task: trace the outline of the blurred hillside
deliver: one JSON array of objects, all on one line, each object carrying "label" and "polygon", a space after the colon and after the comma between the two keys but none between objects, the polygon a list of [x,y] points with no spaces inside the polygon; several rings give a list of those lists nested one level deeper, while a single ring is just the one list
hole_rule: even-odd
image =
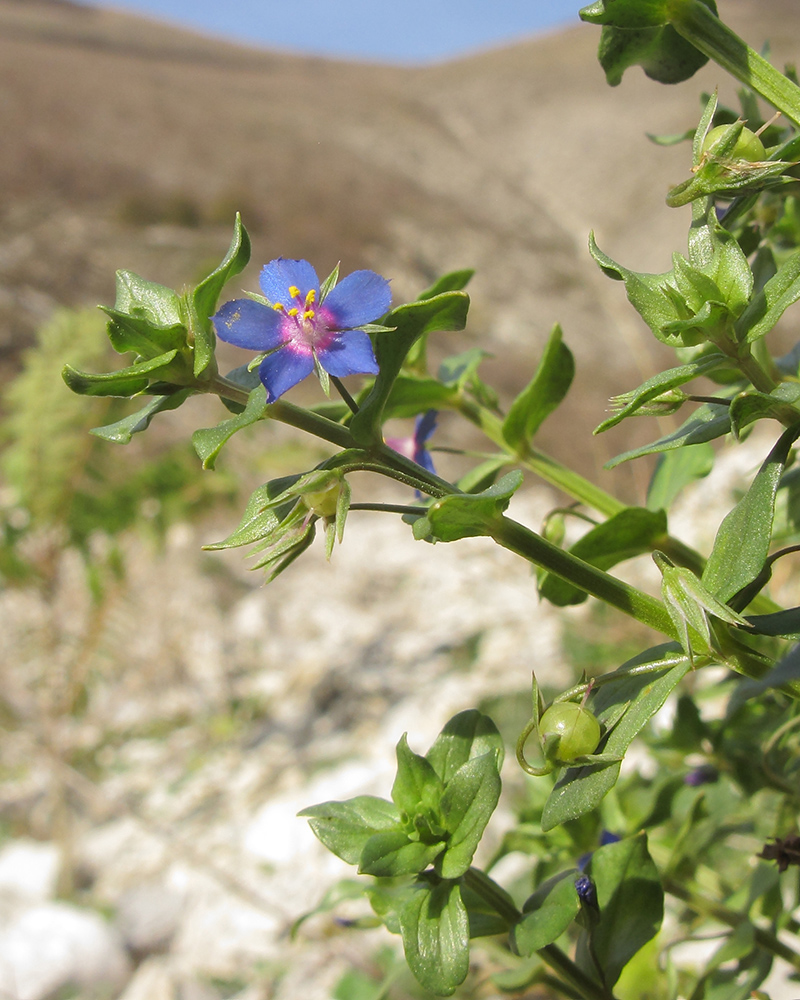
[{"label": "blurred hillside", "polygon": [[[556,319],[578,357],[578,387],[571,396],[586,462],[596,466],[619,449],[613,439],[589,442],[584,432],[600,421],[607,395],[629,387],[651,370],[651,346],[627,308],[621,289],[600,276],[585,251],[587,232],[594,227],[602,248],[622,261],[659,271],[669,266],[668,249],[684,247],[687,215],[665,208],[660,194],[687,174],[688,147],[658,148],[643,133],[680,133],[698,118],[698,92],[727,82],[712,69],[680,88],[659,87],[632,70],[618,92],[608,88],[594,57],[599,32],[588,25],[431,68],[405,69],[304,58],[225,43],[121,13],[54,0],[0,0],[0,357],[9,365],[57,304],[90,305],[113,300],[113,271],[123,266],[166,284],[189,283],[226,248],[234,210],[241,210],[254,239],[254,261],[240,285],[254,288],[259,265],[277,255],[307,257],[325,274],[341,258],[344,271],[370,265],[393,279],[397,299],[414,294],[447,268],[475,266],[470,342],[490,343],[497,356],[494,376],[510,391],[518,386]],[[800,9],[788,0],[720,0],[724,15],[756,47],[770,37],[777,64],[792,56],[800,27]]]}]

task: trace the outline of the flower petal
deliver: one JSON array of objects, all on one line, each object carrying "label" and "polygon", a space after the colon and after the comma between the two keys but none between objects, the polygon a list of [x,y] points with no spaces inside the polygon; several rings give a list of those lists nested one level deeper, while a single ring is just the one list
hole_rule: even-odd
[{"label": "flower petal", "polygon": [[283,258],[279,258],[271,261],[262,268],[260,282],[263,293],[270,302],[283,304],[287,308],[297,305],[288,291],[292,285],[298,288],[302,298],[312,289],[319,293],[319,281],[314,268],[308,261]]},{"label": "flower petal", "polygon": [[211,320],[217,335],[221,340],[236,346],[257,351],[269,350],[280,345],[282,341],[280,330],[282,318],[278,312],[258,302],[248,299],[237,299],[223,304]]},{"label": "flower petal", "polygon": [[379,370],[370,338],[364,331],[352,330],[341,335],[332,337],[326,346],[318,348],[317,355],[321,365],[330,375],[341,377],[356,373],[367,374],[377,374]]},{"label": "flower petal", "polygon": [[353,329],[375,321],[387,312],[391,303],[391,290],[388,281],[380,275],[370,270],[360,270],[351,273],[336,285],[324,300],[323,313],[326,309],[333,321],[328,325],[337,329]]},{"label": "flower petal", "polygon": [[436,428],[437,424],[438,411],[431,409],[424,414],[418,417],[415,423],[414,433],[413,437],[417,446],[420,447],[429,440]]},{"label": "flower petal", "polygon": [[314,363],[312,354],[296,352],[288,346],[278,350],[264,358],[259,367],[259,376],[267,391],[267,403],[274,403],[281,395],[308,376],[314,370]]}]

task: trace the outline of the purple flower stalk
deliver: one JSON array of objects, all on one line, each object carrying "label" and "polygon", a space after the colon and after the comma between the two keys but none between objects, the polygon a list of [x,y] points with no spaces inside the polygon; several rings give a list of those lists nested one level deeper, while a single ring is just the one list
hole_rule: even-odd
[{"label": "purple flower stalk", "polygon": [[320,291],[320,282],[312,265],[308,261],[279,258],[264,265],[260,277],[260,286],[269,305],[250,299],[237,299],[224,304],[211,319],[216,333],[223,341],[258,352],[268,352],[259,365],[259,376],[267,391],[267,402],[272,403],[318,367],[332,376],[341,377],[353,374],[377,374],[379,370],[369,336],[363,329],[389,310],[391,295],[388,281],[373,271],[361,269],[347,276],[323,297]]},{"label": "purple flower stalk", "polygon": [[428,441],[436,429],[438,410],[429,410],[424,415],[420,415],[416,420],[413,435],[405,437],[390,437],[386,439],[386,444],[395,451],[420,465],[432,474],[436,473],[431,456],[426,447]]}]

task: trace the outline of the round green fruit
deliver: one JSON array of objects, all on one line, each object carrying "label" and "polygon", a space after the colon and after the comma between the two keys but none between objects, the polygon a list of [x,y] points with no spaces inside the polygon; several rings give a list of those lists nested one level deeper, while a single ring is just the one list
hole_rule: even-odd
[{"label": "round green fruit", "polygon": [[[725,154],[727,159],[736,160],[745,160],[749,162],[759,162],[765,160],[767,155],[764,145],[757,134],[744,126],[733,148]],[[715,149],[729,130],[731,125],[720,125],[710,130],[705,137],[701,149],[701,154],[714,155]]]},{"label": "round green fruit", "polygon": [[579,757],[593,753],[599,743],[601,735],[601,728],[597,719],[588,709],[574,702],[561,702],[553,705],[544,712],[539,723],[539,730],[545,754],[558,763],[569,763]]}]

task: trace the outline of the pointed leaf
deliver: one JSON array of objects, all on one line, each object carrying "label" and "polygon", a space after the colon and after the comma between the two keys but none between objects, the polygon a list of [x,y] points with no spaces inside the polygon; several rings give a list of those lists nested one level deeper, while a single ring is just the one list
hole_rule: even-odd
[{"label": "pointed leaf", "polygon": [[793,443],[800,435],[800,423],[783,433],[763,464],[746,494],[724,519],[718,531],[714,546],[702,576],[702,582],[720,601],[725,602],[747,585],[760,573],[768,555],[774,515],[776,493]]},{"label": "pointed leaf", "polygon": [[774,327],[787,308],[800,298],[800,250],[785,260],[777,272],[752,299],[748,307],[739,318],[736,324],[736,330],[739,340],[752,343],[760,339]]},{"label": "pointed leaf", "polygon": [[400,810],[412,816],[423,808],[437,809],[445,786],[427,759],[413,752],[408,745],[407,737],[404,733],[396,748],[398,770],[392,790],[392,799]]},{"label": "pointed leaf", "polygon": [[239,414],[225,420],[214,427],[196,430],[192,436],[192,443],[205,468],[214,468],[216,457],[227,442],[236,432],[260,420],[264,415],[266,408],[266,390],[262,384],[251,391],[245,409]]},{"label": "pointed leaf", "polygon": [[[731,402],[730,412],[732,433],[738,438],[747,426],[759,419],[771,418],[781,420],[788,406],[796,404],[800,398],[800,383],[792,382],[780,383],[771,393],[763,393],[752,389],[739,393]],[[800,410],[798,410],[796,419],[800,420]]]},{"label": "pointed leaf", "polygon": [[525,903],[523,909],[524,916],[513,928],[513,939],[518,953],[523,956],[530,956],[558,939],[576,917],[580,909],[580,903],[575,887],[575,879],[579,874],[578,869],[570,869],[552,877],[540,885],[534,893]]},{"label": "pointed leaf", "polygon": [[508,506],[511,497],[522,483],[523,475],[519,470],[509,473],[492,486],[478,494],[454,494],[433,502],[425,515],[413,523],[414,538],[448,542],[463,538],[491,534],[492,525]]},{"label": "pointed leaf", "polygon": [[393,830],[399,826],[399,812],[392,803],[378,797],[363,795],[343,802],[331,801],[308,807],[299,812],[298,816],[308,818],[310,827],[319,840],[336,855],[351,864],[358,864],[366,844],[377,832]]},{"label": "pointed leaf", "polygon": [[589,863],[588,872],[596,889],[599,914],[590,931],[592,952],[602,973],[607,987],[613,987],[627,963],[659,930],[663,917],[663,892],[658,871],[649,854],[645,832],[599,848],[594,852]]},{"label": "pointed leaf", "polygon": [[486,715],[473,709],[464,711],[451,718],[446,724],[427,753],[426,758],[446,785],[457,771],[470,760],[493,751],[498,755],[498,761],[502,764],[503,740],[493,721]]},{"label": "pointed leaf", "polygon": [[143,319],[155,327],[166,329],[183,324],[184,318],[181,310],[180,297],[173,289],[149,281],[130,271],[120,270],[116,272],[116,298],[113,312]]},{"label": "pointed leaf", "polygon": [[406,959],[412,972],[423,987],[440,996],[452,995],[465,978],[469,969],[469,927],[466,909],[462,900],[458,883],[424,878],[414,883],[412,890],[398,914],[401,928]]},{"label": "pointed leaf", "polygon": [[187,337],[185,326],[181,323],[169,326],[157,325],[143,316],[129,316],[112,308],[101,306],[101,310],[109,317],[107,330],[110,341],[115,351],[119,353],[134,352],[145,358],[151,358],[173,349],[179,350],[186,345]]},{"label": "pointed leaf", "polygon": [[155,415],[159,413],[178,408],[192,393],[191,389],[186,388],[168,395],[155,397],[140,410],[109,425],[92,429],[90,433],[105,440],[116,443],[125,444],[129,443],[133,434],[146,430]]},{"label": "pointed leaf", "polygon": [[708,443],[681,448],[663,453],[659,456],[648,488],[647,499],[647,509],[652,510],[661,510],[668,511],[677,496],[684,487],[708,475],[713,467],[715,455],[713,447]]},{"label": "pointed leaf", "polygon": [[431,844],[411,840],[405,830],[397,829],[375,833],[364,845],[359,862],[359,873],[380,877],[395,877],[416,874],[425,870],[432,863],[445,847],[444,841]]},{"label": "pointed leaf", "polygon": [[109,373],[90,373],[78,371],[68,364],[64,366],[62,373],[65,382],[72,391],[82,395],[130,397],[146,390],[151,381],[157,381],[159,376],[168,381],[169,367],[179,354],[175,349],[158,357]]},{"label": "pointed leaf", "polygon": [[555,325],[551,333],[543,355],[532,379],[513,402],[502,426],[503,438],[511,448],[518,451],[525,448],[532,440],[545,418],[556,409],[567,394],[575,373],[574,359],[571,352],[562,341],[561,326]]},{"label": "pointed leaf", "polygon": [[445,852],[437,863],[437,872],[444,878],[458,878],[466,872],[470,865],[485,828],[498,802],[501,789],[497,752],[493,750],[464,763],[448,782],[441,800],[441,813],[449,835]]},{"label": "pointed leaf", "polygon": [[233,533],[221,542],[204,545],[204,550],[213,551],[252,544],[266,539],[281,523],[283,518],[293,504],[290,502],[285,509],[275,509],[273,505],[274,497],[283,492],[301,477],[296,475],[271,481],[256,489],[249,499],[240,523]]},{"label": "pointed leaf", "polygon": [[652,454],[667,452],[680,447],[708,442],[727,434],[731,428],[729,406],[722,404],[712,404],[704,403],[676,430],[650,444],[625,452],[606,463],[605,467],[611,469],[625,461]]}]

